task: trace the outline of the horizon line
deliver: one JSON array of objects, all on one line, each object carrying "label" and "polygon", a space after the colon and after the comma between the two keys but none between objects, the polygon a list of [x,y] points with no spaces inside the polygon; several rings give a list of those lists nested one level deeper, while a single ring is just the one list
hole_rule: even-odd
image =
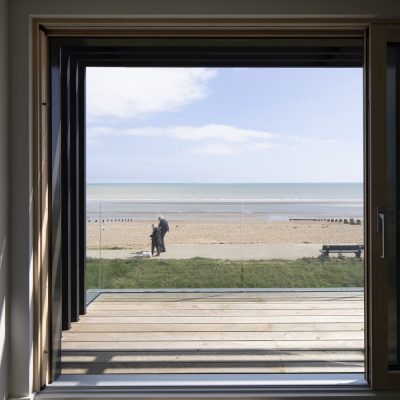
[{"label": "horizon line", "polygon": [[359,183],[363,184],[363,181],[316,181],[288,182],[282,181],[284,182],[261,182],[257,181],[251,182],[242,182],[238,181],[228,182],[205,182],[207,181],[201,182],[196,181],[190,182],[174,182],[169,182],[86,182],[86,184],[161,184],[159,185],[166,184],[352,184]]}]

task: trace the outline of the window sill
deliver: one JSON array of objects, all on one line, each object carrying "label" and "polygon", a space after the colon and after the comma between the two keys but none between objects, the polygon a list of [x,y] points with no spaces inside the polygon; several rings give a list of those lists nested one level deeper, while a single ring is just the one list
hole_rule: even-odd
[{"label": "window sill", "polygon": [[159,388],[178,387],[257,387],[310,386],[363,386],[367,385],[363,374],[248,374],[133,374],[96,374],[91,375],[62,375],[52,384],[48,387],[54,388],[87,387],[150,387]]},{"label": "window sill", "polygon": [[[377,393],[371,391],[362,374],[241,374],[145,374],[129,375],[119,374],[117,375],[63,375],[36,396],[38,399],[89,398],[111,399],[116,398],[144,398],[148,399],[165,398],[183,398],[187,399],[204,397],[208,399],[219,398],[243,398],[303,399],[327,397],[331,399],[338,398],[355,398],[359,399],[376,397]],[[399,394],[385,393],[381,398],[399,398]]]}]

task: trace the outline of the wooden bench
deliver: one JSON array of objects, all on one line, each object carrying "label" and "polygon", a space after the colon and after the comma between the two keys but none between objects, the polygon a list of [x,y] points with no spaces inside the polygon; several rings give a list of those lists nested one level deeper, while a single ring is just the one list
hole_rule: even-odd
[{"label": "wooden bench", "polygon": [[360,257],[364,249],[364,245],[323,245],[321,251],[320,249],[321,255],[322,256],[329,256],[330,253],[336,253],[340,254],[347,253],[354,253],[356,257]]}]

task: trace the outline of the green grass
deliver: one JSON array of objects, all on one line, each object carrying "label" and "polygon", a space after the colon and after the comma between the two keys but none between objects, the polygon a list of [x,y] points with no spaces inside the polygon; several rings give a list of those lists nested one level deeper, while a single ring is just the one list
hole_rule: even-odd
[{"label": "green grass", "polygon": [[312,288],[347,287],[364,287],[363,259],[347,258],[305,258],[291,261],[287,260],[266,260],[236,261],[220,260],[204,258],[195,258],[188,260],[165,260],[159,259],[125,260],[120,259],[102,260],[101,269],[99,259],[87,259],[87,288],[127,289],[170,288]]}]

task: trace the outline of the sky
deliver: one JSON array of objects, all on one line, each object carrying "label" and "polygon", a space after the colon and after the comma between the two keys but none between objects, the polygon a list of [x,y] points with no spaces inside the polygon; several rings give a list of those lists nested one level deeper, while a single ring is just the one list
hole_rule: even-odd
[{"label": "sky", "polygon": [[363,182],[363,73],[361,68],[153,68],[89,67],[87,71],[86,113],[87,117],[87,183],[250,182]]}]

